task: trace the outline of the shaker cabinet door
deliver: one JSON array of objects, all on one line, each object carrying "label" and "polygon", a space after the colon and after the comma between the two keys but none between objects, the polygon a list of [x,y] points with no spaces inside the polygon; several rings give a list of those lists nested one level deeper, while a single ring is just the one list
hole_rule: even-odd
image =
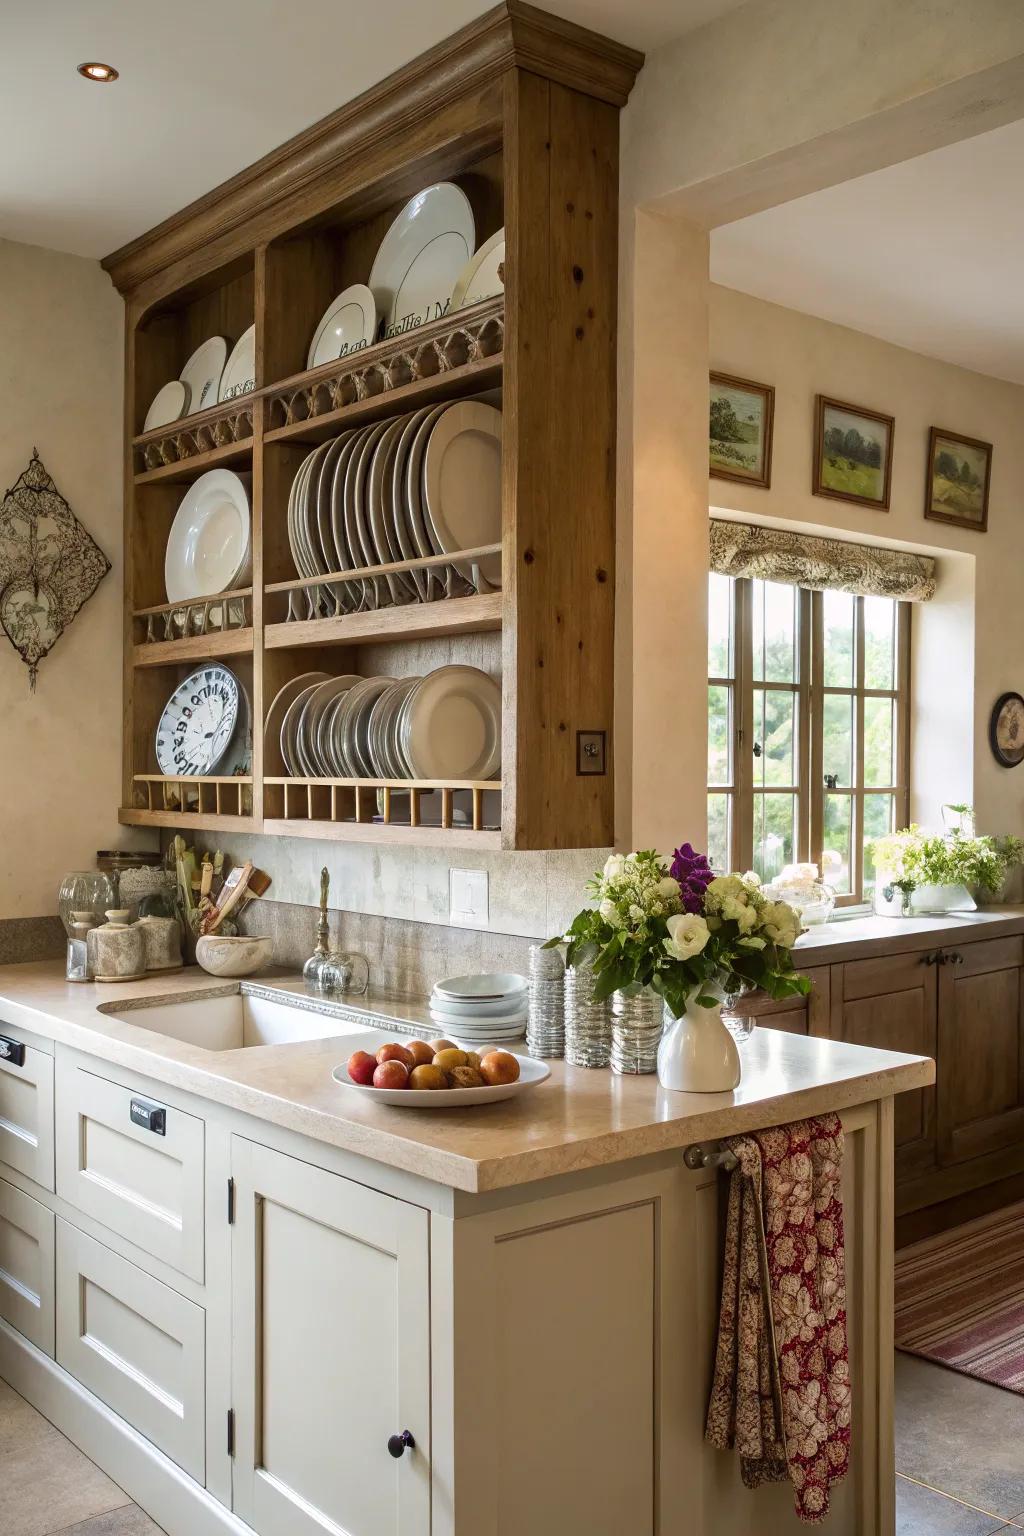
[{"label": "shaker cabinet door", "polygon": [[[934,950],[855,961],[833,967],[831,1036],[860,1045],[932,1057],[937,1057],[937,969]],[[897,1179],[933,1170],[936,1163],[936,1092],[934,1087],[897,1094],[894,1101],[895,1160]]]},{"label": "shaker cabinet door", "polygon": [[53,1358],[55,1350],[55,1311],[54,1288],[55,1260],[55,1217],[53,1211],[0,1178],[0,1316]]},{"label": "shaker cabinet door", "polygon": [[[236,1136],[232,1145],[235,1209],[232,1262],[233,1306],[234,1510],[262,1536],[428,1536],[430,1520],[429,1294],[428,1212]],[[408,1430],[414,1442],[398,1459],[389,1452],[388,1440]]]},{"label": "shaker cabinet door", "polygon": [[6,1026],[0,1021],[0,1165],[5,1164],[51,1192],[54,1188],[54,1057],[29,1045],[5,1032]]},{"label": "shaker cabinet door", "polygon": [[1024,1142],[1024,994],[1021,965],[1024,954],[1024,940],[1015,937],[946,948],[939,972],[939,1051],[938,1110],[939,1156],[943,1164],[957,1163]]}]

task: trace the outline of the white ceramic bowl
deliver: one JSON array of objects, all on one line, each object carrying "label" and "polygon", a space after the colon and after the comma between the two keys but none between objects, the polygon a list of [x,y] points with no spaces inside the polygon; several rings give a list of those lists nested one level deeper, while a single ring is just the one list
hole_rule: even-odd
[{"label": "white ceramic bowl", "polygon": [[201,968],[215,976],[229,978],[240,978],[250,976],[268,965],[272,959],[273,945],[270,937],[213,934],[200,936],[196,948],[196,959]]},{"label": "white ceramic bowl", "polygon": [[433,991],[435,1002],[445,1001],[460,1003],[517,1000],[529,990],[527,978],[517,973],[483,973],[477,975],[449,978],[435,984]]}]

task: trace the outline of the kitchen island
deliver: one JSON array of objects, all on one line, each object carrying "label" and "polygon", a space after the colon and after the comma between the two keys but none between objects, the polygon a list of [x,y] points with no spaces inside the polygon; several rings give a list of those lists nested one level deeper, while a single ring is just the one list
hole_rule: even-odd
[{"label": "kitchen island", "polygon": [[0,1065],[0,1372],[115,1478],[172,1536],[253,1530],[273,1536],[340,1531],[358,1536],[641,1536],[658,1531],[703,1536],[798,1528],[787,1485],[745,1490],[735,1456],[709,1449],[702,1434],[717,1318],[721,1176],[683,1163],[686,1147],[836,1109],[847,1133],[844,1185],[854,1417],[852,1476],[834,1493],[830,1529],[848,1534],[893,1530],[892,1301],[893,1097],[934,1081],[930,1059],[761,1028],[744,1048],[744,1079],[735,1094],[674,1095],[648,1079],[553,1065],[549,1082],[511,1102],[443,1111],[390,1108],[355,1097],[331,1079],[367,1027],[427,1033],[422,1007],[376,994],[365,1009],[308,998],[287,978],[229,984],[192,972],[117,986],[69,986],[53,964],[0,969],[0,1034],[10,1043]]}]

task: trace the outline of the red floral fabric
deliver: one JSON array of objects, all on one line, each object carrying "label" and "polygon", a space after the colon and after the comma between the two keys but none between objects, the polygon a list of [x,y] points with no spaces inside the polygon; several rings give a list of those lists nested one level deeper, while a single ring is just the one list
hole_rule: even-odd
[{"label": "red floral fabric", "polygon": [[749,1486],[788,1478],[794,1483],[796,1513],[803,1522],[817,1523],[828,1513],[830,1488],[845,1476],[849,1462],[852,1405],[847,1338],[844,1234],[841,1189],[843,1131],[834,1114],[727,1140],[739,1163],[730,1183],[718,1342],[705,1436],[715,1447],[739,1451],[743,1481]]}]

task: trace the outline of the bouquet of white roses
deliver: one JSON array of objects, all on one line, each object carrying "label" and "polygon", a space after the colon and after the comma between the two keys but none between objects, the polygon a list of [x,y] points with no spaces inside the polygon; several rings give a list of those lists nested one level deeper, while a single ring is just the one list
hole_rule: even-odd
[{"label": "bouquet of white roses", "polygon": [[768,899],[754,874],[715,877],[705,858],[686,844],[676,852],[671,872],[653,850],[610,856],[603,871],[587,885],[595,904],[579,913],[565,935],[549,941],[552,945],[567,941],[569,965],[592,959],[596,977],[595,996],[598,1000],[631,986],[650,986],[663,997],[675,1017],[681,1016],[690,997],[709,1007],[725,996],[760,987],[776,998],[807,994],[811,983],[793,970],[791,951],[801,931],[799,916],[788,904]]}]

